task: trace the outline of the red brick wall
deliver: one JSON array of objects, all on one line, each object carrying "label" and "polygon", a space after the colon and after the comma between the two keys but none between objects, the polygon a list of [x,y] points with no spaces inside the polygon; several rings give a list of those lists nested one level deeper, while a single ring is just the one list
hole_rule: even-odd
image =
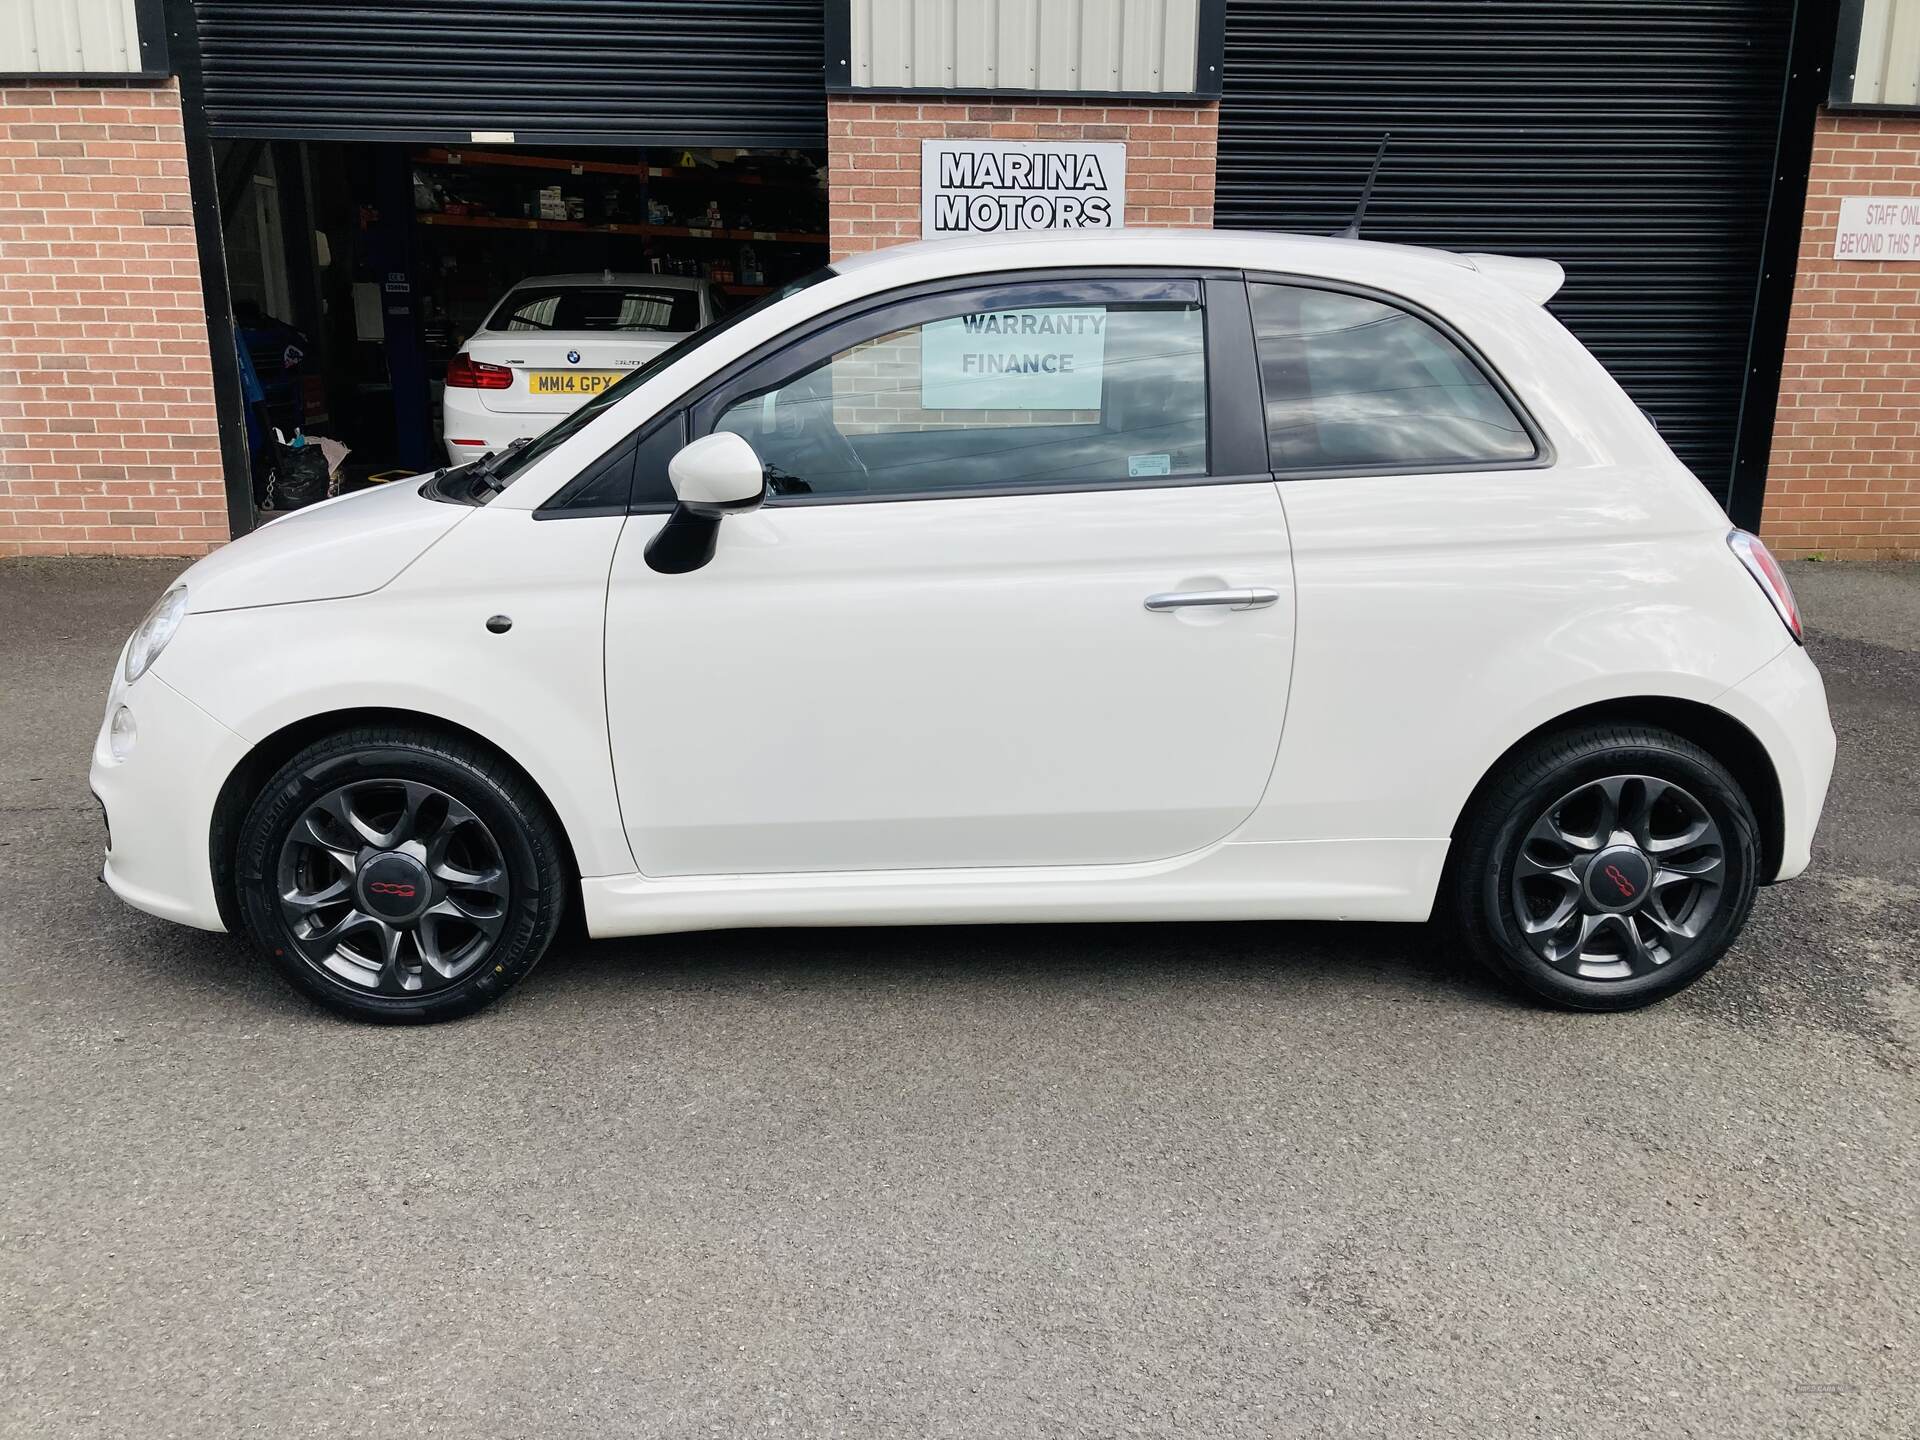
[{"label": "red brick wall", "polygon": [[190,555],[206,551],[229,536],[178,94],[172,84],[159,88],[0,88],[0,555],[85,553]]},{"label": "red brick wall", "polygon": [[1837,558],[1920,556],[1920,263],[1834,261],[1833,238],[1842,196],[1920,197],[1920,118],[1865,118],[1822,113],[1817,123],[1809,191],[1761,527],[1771,549],[1786,557],[1818,553]]},{"label": "red brick wall", "polygon": [[1101,102],[980,103],[829,97],[830,227],[833,259],[920,238],[920,157],[922,140],[930,138],[1018,140],[1124,141],[1127,145],[1126,225],[1208,228],[1212,225],[1218,105],[1126,105]]}]

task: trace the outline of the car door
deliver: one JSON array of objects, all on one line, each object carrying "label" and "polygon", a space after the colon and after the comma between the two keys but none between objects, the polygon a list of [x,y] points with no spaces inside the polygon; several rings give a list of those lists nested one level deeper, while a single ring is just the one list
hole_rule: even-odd
[{"label": "car door", "polygon": [[644,557],[660,516],[630,517],[612,564],[605,636],[609,730],[623,815],[641,871],[653,876],[1113,864],[1175,857],[1224,838],[1257,806],[1272,769],[1287,703],[1294,621],[1289,539],[1262,441],[1244,286],[1238,280],[1133,274],[937,286],[836,318],[737,367],[687,408],[689,436],[730,429],[756,446],[773,492],[762,510],[724,520],[713,560],[689,574],[656,574]]}]

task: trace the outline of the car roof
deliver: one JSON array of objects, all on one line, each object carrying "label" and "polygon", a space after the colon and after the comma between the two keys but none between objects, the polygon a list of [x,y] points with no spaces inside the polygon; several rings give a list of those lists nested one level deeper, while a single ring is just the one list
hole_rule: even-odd
[{"label": "car roof", "polygon": [[570,273],[526,277],[512,285],[512,290],[534,287],[643,286],[656,288],[694,290],[708,287],[709,282],[702,277],[656,274],[648,272],[601,271]]},{"label": "car roof", "polygon": [[1034,231],[920,240],[835,261],[832,268],[864,289],[878,290],[926,279],[993,272],[1091,265],[1147,265],[1267,271],[1381,286],[1413,293],[1453,290],[1480,277],[1493,279],[1539,304],[1552,296],[1565,276],[1559,264],[1547,259],[1473,254],[1359,239],[1250,230],[1203,230],[1146,227],[1109,230]]},{"label": "car roof", "polygon": [[1032,265],[1035,250],[1071,249],[1100,254],[1102,264],[1111,252],[1133,252],[1139,264],[1232,264],[1252,249],[1310,260],[1347,256],[1360,252],[1388,253],[1456,264],[1465,263],[1459,255],[1443,250],[1348,238],[1269,231],[1135,227],[1131,228],[1004,232],[920,240],[860,254],[835,262],[835,269],[843,272],[896,263],[907,264],[962,256],[992,268],[1003,258],[1008,269]]}]

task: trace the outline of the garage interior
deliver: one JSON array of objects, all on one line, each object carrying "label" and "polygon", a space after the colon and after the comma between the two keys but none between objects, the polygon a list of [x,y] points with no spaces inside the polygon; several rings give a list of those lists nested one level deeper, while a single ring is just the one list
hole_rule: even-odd
[{"label": "garage interior", "polygon": [[532,276],[600,273],[608,278],[655,274],[705,279],[720,314],[826,262],[825,154],[799,149],[448,146],[234,139],[214,142],[234,330],[265,396],[248,415],[255,509],[274,507],[272,432],[337,440],[351,452],[338,471],[338,488],[354,488],[447,464],[440,404],[448,363],[514,285]]},{"label": "garage interior", "polygon": [[[534,276],[686,276],[711,285],[711,319],[825,263],[828,254],[823,6],[777,0],[522,0],[511,7],[447,0],[163,0],[190,127],[188,144],[217,385],[262,397],[222,411],[221,436],[230,525],[241,534],[262,518],[268,468],[287,465],[270,432],[329,439],[349,447],[337,485],[351,488],[447,464],[440,408],[449,360],[515,284]],[[628,320],[596,315],[594,328],[625,329]]]}]

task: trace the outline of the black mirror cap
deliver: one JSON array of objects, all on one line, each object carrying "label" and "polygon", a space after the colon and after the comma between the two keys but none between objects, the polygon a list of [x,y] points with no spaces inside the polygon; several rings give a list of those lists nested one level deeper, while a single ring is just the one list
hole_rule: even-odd
[{"label": "black mirror cap", "polygon": [[662,527],[645,546],[644,557],[649,567],[661,574],[684,574],[703,568],[714,557],[720,523],[718,514],[697,512],[682,504],[677,504]]}]

